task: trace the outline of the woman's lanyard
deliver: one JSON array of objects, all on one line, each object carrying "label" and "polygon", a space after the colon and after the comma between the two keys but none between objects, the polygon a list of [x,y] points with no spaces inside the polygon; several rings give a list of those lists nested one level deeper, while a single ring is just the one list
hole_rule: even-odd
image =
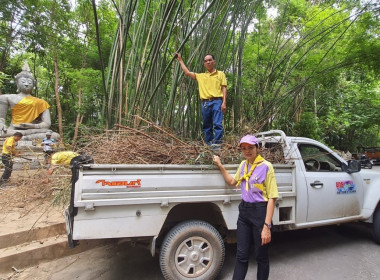
[{"label": "woman's lanyard", "polygon": [[236,185],[237,188],[243,180],[246,180],[246,191],[249,191],[249,180],[252,175],[253,171],[254,171],[258,164],[262,163],[264,160],[264,158],[259,155],[258,155],[255,160],[250,169],[248,173],[248,160],[246,160],[246,163],[244,168],[244,172],[243,176],[240,177]]}]

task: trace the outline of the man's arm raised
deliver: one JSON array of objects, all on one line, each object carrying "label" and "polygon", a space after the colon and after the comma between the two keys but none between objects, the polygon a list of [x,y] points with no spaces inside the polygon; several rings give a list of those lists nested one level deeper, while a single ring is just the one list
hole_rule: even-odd
[{"label": "man's arm raised", "polygon": [[195,80],[196,80],[196,76],[194,72],[190,72],[189,69],[188,69],[183,61],[181,56],[180,53],[175,52],[175,55],[177,59],[180,64],[182,71],[183,69],[184,74]]}]

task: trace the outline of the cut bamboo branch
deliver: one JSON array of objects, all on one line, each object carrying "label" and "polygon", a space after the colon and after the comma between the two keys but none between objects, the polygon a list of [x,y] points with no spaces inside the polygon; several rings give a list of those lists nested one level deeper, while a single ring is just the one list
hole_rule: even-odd
[{"label": "cut bamboo branch", "polygon": [[164,133],[172,138],[178,142],[184,145],[188,145],[188,144],[179,139],[172,134],[169,133],[158,126],[152,122],[149,121],[139,116],[135,115],[133,115],[137,118],[152,126],[156,129]]}]

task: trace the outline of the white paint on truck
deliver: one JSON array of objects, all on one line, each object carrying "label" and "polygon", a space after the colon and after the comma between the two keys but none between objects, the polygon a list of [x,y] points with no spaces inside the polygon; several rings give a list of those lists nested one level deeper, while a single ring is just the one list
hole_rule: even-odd
[{"label": "white paint on truck", "polygon": [[[229,242],[236,228],[238,213],[238,206],[241,200],[240,191],[228,186],[217,168],[212,165],[140,165],[82,164],[78,163],[73,167],[73,187],[70,207],[66,211],[66,223],[70,245],[74,246],[77,240],[86,239],[115,238],[127,238],[131,240],[144,240],[149,241],[152,255],[161,244],[160,263],[165,279],[210,279],[215,278],[223,263],[224,255],[224,247],[220,247],[220,237]],[[283,155],[285,164],[273,164],[278,185],[279,193],[273,218],[274,230],[283,230],[304,228],[355,221],[373,222],[375,242],[380,243],[380,173],[360,171],[360,164],[354,161],[347,162],[325,145],[315,140],[299,137],[288,137],[281,131],[277,130],[257,134],[262,146]],[[227,170],[233,175],[239,165],[226,165]]]}]

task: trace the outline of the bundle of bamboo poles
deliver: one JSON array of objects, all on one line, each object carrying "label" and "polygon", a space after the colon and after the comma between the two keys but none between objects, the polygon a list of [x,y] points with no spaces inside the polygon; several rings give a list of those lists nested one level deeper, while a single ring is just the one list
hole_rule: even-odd
[{"label": "bundle of bamboo poles", "polygon": [[[201,141],[188,141],[177,138],[174,134],[159,127],[151,123],[151,125],[137,129],[126,126],[116,125],[118,130],[109,131],[103,134],[89,137],[86,144],[81,151],[92,156],[95,162],[101,164],[105,163],[112,164],[213,164],[212,158],[214,154],[219,155],[225,164],[236,164],[242,161],[241,154],[238,145],[241,136],[227,136],[220,148],[209,146]],[[277,147],[269,149],[261,149],[260,154],[268,160],[274,163],[279,163],[284,162],[282,150]]]}]

